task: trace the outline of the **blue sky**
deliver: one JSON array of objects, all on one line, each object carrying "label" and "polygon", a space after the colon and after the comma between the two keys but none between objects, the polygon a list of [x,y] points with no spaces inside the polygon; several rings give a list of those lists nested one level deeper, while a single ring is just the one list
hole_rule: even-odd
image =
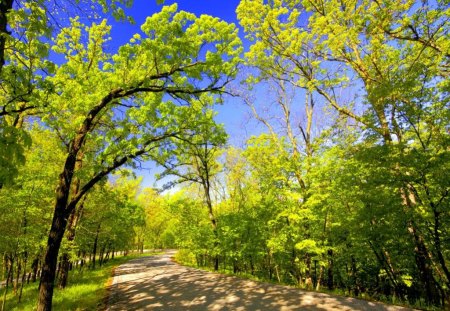
[{"label": "blue sky", "polygon": [[[224,104],[217,107],[217,122],[225,124],[226,129],[229,135],[229,143],[234,145],[241,146],[247,138],[249,133],[255,131],[255,126],[248,126],[248,114],[241,100],[237,98],[227,97]],[[135,0],[133,6],[125,11],[127,15],[132,16],[136,24],[131,24],[127,22],[116,22],[111,17],[110,22],[113,25],[111,33],[112,41],[110,44],[110,49],[115,50],[120,46],[126,43],[136,32],[140,32],[140,26],[145,20],[149,16],[161,10],[162,6],[157,4],[155,0]],[[169,5],[174,3],[178,3],[178,10],[182,10],[194,13],[198,16],[202,14],[206,14],[218,17],[228,22],[238,24],[235,11],[239,3],[239,0],[224,1],[222,0],[190,0],[170,1],[166,0],[164,5]],[[144,177],[143,184],[144,187],[153,186],[154,180],[153,174],[158,171],[151,163],[144,163],[143,167],[151,169],[138,171],[136,173]],[[240,30],[241,38],[243,35],[242,30]]]},{"label": "blue sky", "polygon": [[[140,26],[145,20],[149,16],[161,10],[162,5],[158,5],[156,0],[135,0],[133,6],[125,12],[135,20],[135,24],[130,24],[126,22],[115,22],[112,18],[110,21],[113,26],[111,34],[113,39],[111,49],[116,49],[121,45],[127,43],[134,33],[140,32]],[[228,1],[218,0],[188,0],[170,1],[166,0],[164,5],[169,5],[174,3],[178,3],[178,10],[182,10],[194,13],[198,16],[202,14],[206,14],[218,17],[228,22],[238,24],[235,12],[240,0],[232,0]],[[239,99],[228,97],[223,105],[217,107],[218,114],[216,119],[220,123],[224,123],[230,136],[230,144],[241,145],[244,139],[243,133],[248,131],[245,126],[248,122],[244,106]],[[240,31],[241,38],[243,36],[242,29]]]},{"label": "blue sky", "polygon": [[[148,16],[160,11],[163,5],[158,5],[156,0],[134,0],[133,6],[125,11],[127,15],[132,16],[136,23],[132,25],[126,22],[116,22],[111,18],[110,22],[113,24],[112,35],[116,42],[121,44],[126,43],[131,36],[136,32],[140,31],[140,26]],[[170,5],[174,3],[178,3],[178,10],[182,10],[194,13],[198,16],[202,14],[206,14],[218,17],[228,22],[238,24],[235,12],[240,0],[223,1],[217,0],[188,0],[170,1],[166,0],[164,5]]]},{"label": "blue sky", "polygon": [[[164,4],[167,5],[177,3],[179,10],[183,10],[194,13],[198,15],[207,14],[218,17],[229,22],[236,22],[235,10],[239,3],[239,0],[230,0],[226,1],[220,0],[188,0],[170,1],[166,0]],[[160,10],[161,6],[156,4],[156,0],[135,0],[133,7],[129,10],[129,14],[134,17],[138,24],[145,20],[146,16],[150,15]]]}]

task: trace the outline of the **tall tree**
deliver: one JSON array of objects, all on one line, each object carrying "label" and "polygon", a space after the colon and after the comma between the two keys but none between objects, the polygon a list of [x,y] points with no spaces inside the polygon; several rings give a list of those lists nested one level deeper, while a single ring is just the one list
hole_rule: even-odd
[{"label": "tall tree", "polygon": [[109,2],[93,0],[74,1],[70,0],[58,0],[52,1],[44,0],[34,1],[20,0],[16,1],[6,0],[0,2],[0,139],[0,185],[12,182],[13,178],[17,176],[18,166],[23,165],[25,149],[30,146],[30,137],[27,130],[23,125],[29,115],[45,115],[49,94],[53,92],[54,87],[46,77],[54,75],[54,66],[55,60],[50,53],[51,49],[51,36],[56,34],[61,28],[70,24],[70,19],[80,15],[82,19],[93,20],[98,20],[110,14],[117,19],[126,19],[124,8],[131,5],[133,1],[125,0],[114,0]]},{"label": "tall tree", "polygon": [[214,269],[217,271],[219,267],[219,259],[217,247],[219,242],[218,239],[218,229],[217,220],[213,208],[213,178],[218,172],[218,164],[217,159],[219,155],[220,149],[226,141],[226,134],[223,128],[215,124],[213,117],[215,113],[210,109],[211,102],[210,98],[204,97],[192,103],[193,109],[197,109],[200,113],[206,117],[201,125],[200,134],[193,137],[190,135],[183,137],[179,136],[174,149],[168,155],[168,159],[163,158],[158,162],[166,169],[161,176],[172,175],[177,177],[176,183],[190,182],[199,184],[203,191],[205,203],[207,208],[213,231],[216,240],[214,243],[215,260]]},{"label": "tall tree", "polygon": [[[448,261],[439,249],[442,244],[442,235],[439,229],[446,218],[438,206],[448,201],[448,184],[434,174],[434,168],[421,166],[434,158],[440,159],[435,164],[444,169],[443,160],[448,157],[448,141],[445,137],[446,127],[441,125],[448,123],[448,67],[450,58],[448,52],[449,9],[446,1],[425,2],[381,1],[344,2],[331,0],[318,3],[311,1],[242,1],[238,9],[238,16],[249,37],[255,40],[247,56],[264,67],[264,62],[286,73],[281,77],[291,83],[308,89],[340,113],[360,122],[371,137],[373,151],[381,152],[388,166],[391,178],[385,178],[385,185],[398,195],[399,208],[409,217],[403,230],[409,233],[420,282],[426,290],[426,298],[431,302],[450,296],[446,290],[448,281]],[[426,229],[420,225],[425,214],[436,215]],[[412,179],[412,171],[420,171],[424,174]],[[422,208],[428,211],[424,214],[420,212]],[[417,163],[412,170],[411,163]],[[423,232],[436,232],[429,235]],[[428,179],[427,174],[435,177]],[[408,163],[408,168],[402,165]]]},{"label": "tall tree", "polygon": [[[205,15],[198,18],[187,12],[176,12],[177,5],[162,8],[161,12],[148,18],[141,28],[143,35],[136,34],[127,45],[121,47],[116,55],[108,55],[102,50],[109,28],[105,22],[93,24],[85,34],[84,27],[76,18],[71,26],[58,35],[54,50],[66,56],[66,62],[57,68],[55,76],[50,79],[57,88],[50,100],[52,112],[45,121],[60,132],[68,147],[68,153],[56,190],[55,210],[49,236],[41,280],[38,310],[50,310],[58,251],[65,231],[69,215],[89,189],[117,168],[138,158],[147,155],[160,146],[169,143],[168,139],[186,131],[194,134],[202,129],[198,127],[204,117],[183,103],[202,94],[219,93],[235,73],[241,48],[234,25],[230,25],[215,18]],[[90,160],[95,161],[97,169],[90,179],[86,180],[76,195],[71,197],[70,191],[75,171],[76,158],[90,140],[101,147],[95,150]],[[73,119],[73,123],[63,125],[68,116]],[[86,43],[81,40],[84,35],[88,36]]]}]

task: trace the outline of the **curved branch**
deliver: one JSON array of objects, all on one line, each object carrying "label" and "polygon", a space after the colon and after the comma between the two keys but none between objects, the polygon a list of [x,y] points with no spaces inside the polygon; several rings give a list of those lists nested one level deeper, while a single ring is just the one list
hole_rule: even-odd
[{"label": "curved branch", "polygon": [[66,211],[69,213],[74,209],[81,198],[97,183],[114,170],[125,164],[127,161],[135,159],[149,151],[148,146],[154,143],[159,142],[171,137],[173,137],[178,133],[166,133],[166,134],[152,138],[145,142],[142,148],[134,152],[119,158],[115,159],[112,164],[104,168],[98,172],[83,186],[81,188],[73,198],[68,205]]}]

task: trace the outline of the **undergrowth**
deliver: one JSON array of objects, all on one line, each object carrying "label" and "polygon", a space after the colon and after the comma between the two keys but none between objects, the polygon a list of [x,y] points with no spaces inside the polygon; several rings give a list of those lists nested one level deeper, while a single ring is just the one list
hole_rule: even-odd
[{"label": "undergrowth", "polygon": [[[94,270],[86,269],[80,271],[74,270],[70,272],[69,277],[68,286],[63,290],[55,288],[52,307],[53,310],[75,311],[92,310],[101,310],[105,308],[104,304],[106,300],[108,288],[108,281],[112,275],[115,268],[120,265],[132,259],[155,254],[156,253],[145,253],[143,254],[131,254],[127,256],[116,257],[110,260],[100,267]],[[20,304],[18,301],[18,295],[14,295],[12,289],[9,289],[4,310],[13,311],[36,310],[38,293],[39,281],[24,285],[22,298]],[[1,288],[2,298],[4,288]],[[0,297],[0,309],[2,300]]]}]

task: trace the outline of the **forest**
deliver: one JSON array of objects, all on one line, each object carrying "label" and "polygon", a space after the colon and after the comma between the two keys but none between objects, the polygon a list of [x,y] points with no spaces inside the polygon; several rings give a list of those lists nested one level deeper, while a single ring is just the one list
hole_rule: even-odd
[{"label": "forest", "polygon": [[[236,7],[236,24],[205,14],[190,13],[179,9],[177,4],[158,3],[158,11],[148,16],[135,34],[126,34],[126,43],[117,46],[111,30],[118,22],[133,23],[133,16],[126,14],[133,0],[1,0],[0,5],[0,231],[1,311],[5,310],[5,296],[12,290],[19,306],[24,285],[30,283],[40,290],[35,303],[38,311],[51,310],[54,288],[65,289],[73,269],[93,269],[118,254],[147,249],[178,248],[177,260],[184,264],[302,288],[425,308],[448,309],[450,305],[450,8],[449,0],[241,0]],[[241,132],[242,143],[238,144],[218,119],[219,111],[237,108],[229,103],[239,103],[239,113],[247,113],[251,134]],[[156,186],[142,185],[144,168],[152,166]]]}]

